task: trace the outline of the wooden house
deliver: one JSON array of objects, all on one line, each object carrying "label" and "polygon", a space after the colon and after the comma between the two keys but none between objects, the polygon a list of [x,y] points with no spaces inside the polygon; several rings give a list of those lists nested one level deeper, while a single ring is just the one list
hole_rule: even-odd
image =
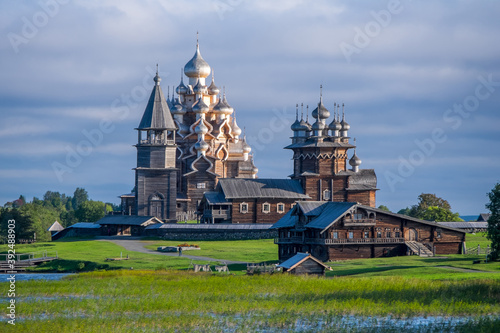
[{"label": "wooden house", "polygon": [[324,275],[326,269],[331,269],[330,267],[324,264],[319,260],[314,257],[308,253],[303,253],[299,252],[276,267],[283,269],[283,272],[287,272],[293,274],[300,275],[304,274],[311,275]]},{"label": "wooden house", "polygon": [[219,180],[216,191],[208,192],[204,193],[199,209],[200,219],[201,223],[239,223],[243,224],[264,223],[273,224],[283,216],[295,205],[297,201],[311,199],[308,195],[304,194],[303,190],[299,182],[295,180],[285,179],[255,179],[228,178]]},{"label": "wooden house", "polygon": [[57,220],[46,230],[49,231],[51,233],[51,237],[55,234],[64,229],[64,228]]},{"label": "wooden house", "polygon": [[279,248],[279,260],[286,260],[301,252],[308,252],[323,261],[344,259],[367,258],[413,254],[424,256],[432,256],[436,254],[461,254],[466,232],[436,223],[389,212],[357,203],[345,202],[304,201],[298,203],[294,208],[273,225],[272,229],[278,230],[278,237],[275,241]]},{"label": "wooden house", "polygon": [[158,224],[164,224],[161,220],[156,217],[150,216],[107,215],[95,223],[95,224],[100,226],[101,234],[103,236],[140,236],[144,234],[145,228],[151,225]]}]

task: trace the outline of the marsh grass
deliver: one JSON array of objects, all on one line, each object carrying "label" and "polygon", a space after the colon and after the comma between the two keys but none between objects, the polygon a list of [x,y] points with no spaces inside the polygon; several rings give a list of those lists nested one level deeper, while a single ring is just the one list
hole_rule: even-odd
[{"label": "marsh grass", "polygon": [[[16,325],[16,329],[21,330],[37,326],[37,332],[55,331],[68,332],[72,331],[107,332],[113,327],[118,331],[169,331],[205,328],[209,331],[218,331],[222,328],[233,328],[238,332],[250,327],[257,332],[259,327],[279,330],[301,328],[307,331],[327,331],[339,318],[347,316],[408,318],[419,316],[459,316],[485,318],[500,313],[500,285],[497,280],[432,280],[398,277],[366,277],[362,278],[340,277],[334,279],[286,275],[246,276],[218,275],[207,273],[196,274],[182,271],[135,271],[116,270],[84,273],[67,277],[59,281],[35,281],[17,282],[18,302],[17,313],[23,320]],[[485,327],[499,324],[498,320],[483,319]]]}]

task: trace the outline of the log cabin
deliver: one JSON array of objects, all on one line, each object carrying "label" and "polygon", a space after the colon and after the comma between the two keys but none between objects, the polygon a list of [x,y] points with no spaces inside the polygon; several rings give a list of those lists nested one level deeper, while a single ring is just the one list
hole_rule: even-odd
[{"label": "log cabin", "polygon": [[278,238],[274,239],[278,247],[280,261],[288,259],[300,252],[307,252],[323,261],[362,258],[369,258],[415,254],[422,256],[432,256],[436,254],[461,254],[466,237],[464,231],[427,221],[389,212],[372,207],[353,202],[302,201],[296,204],[294,208],[273,225],[272,229],[278,230]]}]

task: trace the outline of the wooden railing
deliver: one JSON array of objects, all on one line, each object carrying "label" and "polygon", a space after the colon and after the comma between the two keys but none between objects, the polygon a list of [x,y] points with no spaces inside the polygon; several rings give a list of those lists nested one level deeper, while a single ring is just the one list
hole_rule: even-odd
[{"label": "wooden railing", "polygon": [[303,244],[301,243],[308,244],[332,245],[341,244],[392,244],[396,243],[399,244],[404,243],[404,238],[352,238],[332,239],[310,238],[306,238],[303,242],[301,237],[293,237],[289,238],[276,238],[274,241],[275,244],[291,244],[296,243]]},{"label": "wooden railing", "polygon": [[[48,258],[58,258],[58,254],[57,251],[42,251],[38,252],[24,253],[15,254],[15,261],[23,261],[38,260]],[[9,254],[5,253],[1,253],[3,254],[0,254],[0,261],[5,261],[9,260]]]},{"label": "wooden railing", "polygon": [[344,226],[373,226],[376,224],[376,220],[374,219],[344,219]]}]

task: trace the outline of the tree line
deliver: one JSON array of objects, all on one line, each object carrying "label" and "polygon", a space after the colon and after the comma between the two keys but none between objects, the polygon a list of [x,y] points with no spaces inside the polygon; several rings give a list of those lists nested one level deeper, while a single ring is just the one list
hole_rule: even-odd
[{"label": "tree line", "polygon": [[21,195],[18,199],[11,202],[7,202],[3,207],[0,207],[0,242],[6,241],[8,220],[16,220],[15,232],[16,231],[16,240],[27,239],[33,239],[35,236],[37,241],[50,241],[50,233],[46,230],[57,220],[63,227],[67,227],[78,222],[94,222],[104,217],[105,213],[114,210],[119,210],[119,206],[106,202],[90,200],[87,191],[83,188],[76,188],[72,196],[57,192],[47,191],[41,200],[35,196],[31,202],[26,202],[25,196]]}]

